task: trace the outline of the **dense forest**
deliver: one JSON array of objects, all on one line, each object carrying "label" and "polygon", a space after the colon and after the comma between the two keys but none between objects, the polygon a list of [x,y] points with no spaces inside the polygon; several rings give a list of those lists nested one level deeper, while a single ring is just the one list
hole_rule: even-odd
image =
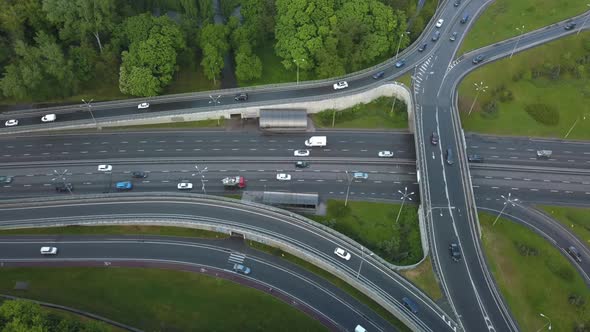
[{"label": "dense forest", "polygon": [[[216,10],[217,0],[0,0],[0,91],[3,103],[67,100],[85,93],[101,98],[101,90],[115,90],[119,97],[132,96],[150,97],[164,93],[183,68],[182,61],[196,63],[204,80],[218,80],[228,59],[232,60],[233,72],[238,82],[260,79],[267,64],[260,58],[260,50],[265,47],[270,50],[285,70],[294,70],[295,66],[313,78],[327,78],[358,70],[391,57],[398,46],[404,47],[409,44],[411,36],[407,32],[407,11],[416,10],[408,0],[220,0],[220,9]],[[416,35],[421,27],[415,27],[410,32]]]}]

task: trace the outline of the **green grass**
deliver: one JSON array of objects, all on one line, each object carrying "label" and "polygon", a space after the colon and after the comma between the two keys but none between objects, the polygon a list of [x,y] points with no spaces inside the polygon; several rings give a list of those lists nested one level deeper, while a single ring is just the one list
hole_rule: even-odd
[{"label": "green grass", "polygon": [[220,88],[219,76],[215,83],[205,77],[204,72],[200,63],[201,58],[196,57],[194,49],[188,48],[178,56],[177,61],[179,68],[171,84],[164,90],[162,94],[173,94],[202,91],[215,90]]},{"label": "green grass", "polygon": [[577,236],[580,240],[590,246],[590,208],[561,207],[540,205],[539,207],[549,214],[555,219],[561,223]]},{"label": "green grass", "polygon": [[112,130],[116,131],[121,130],[134,130],[157,129],[172,129],[195,128],[223,128],[225,125],[225,118],[221,118],[217,120],[215,119],[202,120],[198,121],[189,121],[177,122],[165,123],[153,124],[141,125],[125,126],[111,127],[105,128],[102,130]]},{"label": "green grass", "polygon": [[487,8],[473,25],[465,38],[458,54],[462,54],[468,51],[495,43],[518,35],[519,31],[515,28],[524,26],[524,31],[526,32],[534,30],[582,13],[588,10],[587,1],[579,0],[496,0]]},{"label": "green grass", "polygon": [[165,226],[68,226],[64,227],[31,228],[23,229],[6,229],[0,230],[0,235],[35,235],[46,234],[57,235],[97,234],[106,235],[120,235],[135,234],[169,236],[190,237],[207,238],[228,238],[227,234],[220,233],[204,230],[188,228]]},{"label": "green grass", "polygon": [[401,331],[410,331],[403,323],[388,311],[370,298],[358,290],[341,279],[303,259],[296,257],[277,248],[271,247],[257,242],[249,241],[248,244],[254,248],[282,258],[291,262],[327,280],[353,297],[370,308],[372,310],[391,323]]},{"label": "green grass", "polygon": [[[148,331],[326,331],[323,326],[303,313],[275,298],[253,289],[241,286],[229,281],[198,274],[178,271],[150,269],[114,268],[105,269],[93,268],[3,268],[0,277],[0,292],[64,305],[92,312],[111,319]],[[13,290],[15,281],[29,281],[29,288],[26,292]]]},{"label": "green grass", "polygon": [[[585,76],[578,78],[566,69],[587,54],[589,45],[584,45],[590,37],[590,31],[576,36],[570,36],[515,55],[512,59],[507,58],[484,66],[469,74],[459,86],[459,106],[463,126],[466,130],[491,134],[554,137],[563,138],[577,120],[577,124],[569,135],[568,139],[590,139],[590,87],[588,83],[589,67],[585,68]],[[525,105],[544,104],[553,108],[560,120],[554,125],[546,125],[536,120],[525,111]],[[554,68],[560,69],[560,76],[555,80],[549,75],[534,77],[533,72],[542,70],[550,64],[555,64]],[[468,115],[469,110],[476,95],[474,84],[482,81],[489,89],[485,92],[480,94],[472,113]],[[513,94],[513,100],[502,102],[498,94],[494,95],[493,91],[502,87]],[[497,113],[487,113],[482,109],[492,100],[497,100],[499,106]]]},{"label": "green grass", "polygon": [[406,87],[410,88],[411,86],[411,80],[412,82],[411,75],[412,77],[411,73],[406,73],[406,74],[396,79],[397,82],[403,83]]},{"label": "green grass", "polygon": [[[382,97],[365,104],[362,103],[341,111],[335,111],[335,128],[361,128],[384,129],[399,129],[408,127],[406,103],[397,99],[393,113],[391,110],[393,103],[393,99],[389,97]],[[332,127],[332,123],[334,115],[334,110],[327,110],[312,115],[312,119],[317,127],[323,128]]]},{"label": "green grass", "polygon": [[[67,311],[53,308],[45,307],[41,307],[43,312],[44,311],[49,314],[54,314],[67,319],[81,322],[82,323],[92,322],[96,320],[80,315]],[[114,332],[123,332],[128,331],[121,328],[105,323],[101,321],[96,321],[105,331]]]},{"label": "green grass", "polygon": [[437,281],[433,270],[431,260],[429,256],[428,258],[414,269],[408,270],[400,271],[400,274],[414,283],[417,287],[423,291],[432,299],[436,301],[442,298],[443,296],[441,289]]},{"label": "green grass", "polygon": [[[582,278],[568,260],[555,248],[547,241],[529,229],[505,219],[500,219],[495,226],[491,225],[496,216],[480,212],[479,217],[482,226],[484,251],[491,270],[499,287],[522,331],[536,331],[544,326],[546,322],[538,313],[543,313],[551,319],[554,331],[573,331],[577,324],[590,324],[590,290],[585,284]],[[574,295],[586,302],[579,306],[570,303],[570,297]]]},{"label": "green grass", "polygon": [[418,223],[417,206],[408,204],[404,205],[399,221],[395,223],[401,204],[354,201],[348,201],[348,205],[344,207],[344,201],[330,199],[327,204],[327,216],[307,216],[310,218],[328,226],[360,243],[384,259],[396,264],[407,265],[417,263],[423,256]]},{"label": "green grass", "polygon": [[[281,83],[296,82],[296,70],[287,70],[281,63],[282,59],[274,54],[274,45],[271,40],[257,49],[255,53],[260,59],[262,63],[262,73],[261,78],[248,81],[237,81],[240,87],[260,85]],[[306,80],[310,79],[310,74],[300,69],[300,81]]]}]

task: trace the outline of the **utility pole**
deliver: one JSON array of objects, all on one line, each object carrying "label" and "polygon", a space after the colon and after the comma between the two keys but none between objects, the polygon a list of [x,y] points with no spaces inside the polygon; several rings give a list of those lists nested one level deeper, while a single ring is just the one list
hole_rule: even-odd
[{"label": "utility pole", "polygon": [[511,59],[516,49],[519,42],[519,41],[524,33],[524,29],[525,27],[523,24],[522,27],[519,28],[519,27],[516,28],[520,33],[519,37],[518,37],[514,47],[511,53],[510,58]]},{"label": "utility pole", "polygon": [[349,198],[349,192],[352,180],[353,180],[352,175],[351,177],[346,169],[345,171],[345,175],[346,173],[348,183],[347,188],[346,196],[345,201],[345,206],[347,206],[348,196]]},{"label": "utility pole", "polygon": [[504,201],[504,205],[502,209],[494,221],[492,225],[493,227],[503,213],[505,209],[508,205],[514,206],[519,203],[517,202],[519,201],[518,198],[511,199],[511,194],[510,192],[506,198],[504,195],[501,195],[501,197]]},{"label": "utility pole", "polygon": [[480,93],[481,92],[486,92],[488,86],[484,86],[482,81],[478,84],[479,83],[474,83],[474,84],[476,91],[476,96],[472,104],[468,113],[468,115],[470,115],[475,104]]},{"label": "utility pole", "polygon": [[205,195],[206,193],[205,182],[205,178],[204,173],[207,171],[208,167],[204,167],[203,169],[199,169],[199,165],[195,165],[195,169],[197,170],[197,173],[193,173],[192,176],[194,176],[198,173],[200,175],[200,179],[202,184],[202,190]]},{"label": "utility pole", "polygon": [[62,184],[68,191],[72,196],[73,194],[71,190],[71,186],[68,184],[66,175],[68,170],[66,169],[62,170],[61,172],[55,169],[53,170],[54,178],[52,178],[52,182],[58,182]]},{"label": "utility pole", "polygon": [[405,187],[403,192],[400,190],[398,190],[398,194],[399,192],[402,196],[402,204],[398,212],[395,223],[397,224],[398,221],[406,199],[410,200],[411,202],[412,198],[410,196],[414,195],[414,192],[408,193],[407,191],[407,187]]},{"label": "utility pole", "polygon": [[307,60],[303,59],[295,59],[292,61],[296,64],[297,68],[297,86],[299,83],[299,66],[300,68],[299,62],[304,62]]},{"label": "utility pole", "polygon": [[91,103],[93,102],[93,99],[87,102],[83,99],[82,98],[82,102],[87,106],[87,110],[88,110],[92,118],[97,129],[98,131],[98,125],[96,120],[93,114],[92,110],[91,106],[92,107]]}]

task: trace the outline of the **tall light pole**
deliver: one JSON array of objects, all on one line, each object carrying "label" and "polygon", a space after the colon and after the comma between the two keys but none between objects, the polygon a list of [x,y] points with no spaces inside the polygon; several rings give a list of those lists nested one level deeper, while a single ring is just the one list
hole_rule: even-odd
[{"label": "tall light pole", "polygon": [[501,197],[504,201],[504,205],[502,209],[494,221],[492,226],[494,226],[500,217],[503,213],[505,209],[509,205],[513,206],[513,207],[517,204],[518,204],[519,199],[517,198],[512,199],[511,197],[511,193],[510,192],[506,198],[504,195],[501,195]]},{"label": "tall light pole", "polygon": [[410,196],[414,194],[414,192],[408,193],[407,191],[407,187],[405,187],[403,192],[400,190],[398,190],[398,194],[399,192],[402,196],[402,204],[398,212],[395,223],[397,224],[398,221],[406,199],[410,200],[411,202],[412,198]]},{"label": "tall light pole", "polygon": [[[208,167],[204,167],[203,169],[199,169],[199,165],[195,165],[195,169],[196,169],[198,174],[200,175],[200,179],[202,184],[202,190],[205,195],[206,193],[205,182],[205,178],[204,173],[207,171]],[[196,174],[197,173],[193,173],[192,176],[195,176]]]},{"label": "tall light pole", "polygon": [[478,83],[474,83],[474,84],[476,91],[476,96],[472,104],[468,113],[468,115],[470,115],[480,93],[482,92],[486,92],[488,86],[484,86],[484,84],[483,82],[479,82],[479,85]]},{"label": "tall light pole", "polygon": [[510,58],[511,59],[517,47],[519,41],[524,33],[525,26],[523,24],[522,27],[517,27],[516,30],[518,30],[520,33],[519,37],[518,37],[514,47],[511,53]]},{"label": "tall light pole", "polygon": [[544,318],[548,321],[545,325],[538,330],[536,331],[539,332],[542,330],[547,326],[549,331],[552,329],[551,320],[545,315],[543,313],[539,313],[540,316]]},{"label": "tall light pole", "polygon": [[297,68],[297,86],[299,83],[299,65],[300,67],[299,63],[301,62],[305,62],[307,60],[303,59],[295,59],[292,61],[296,64]]},{"label": "tall light pole", "polygon": [[66,176],[68,170],[66,169],[60,172],[60,171],[53,169],[54,178],[52,178],[52,182],[59,182],[67,189],[70,194],[73,194],[71,190],[71,186],[69,185],[68,185]]},{"label": "tall light pole", "polygon": [[[580,116],[577,117],[577,118],[566,134],[565,133],[564,139],[567,138],[579,121],[580,120]],[[582,117],[583,120],[586,120],[586,116],[589,114],[584,114]]]},{"label": "tall light pole", "polygon": [[[360,276],[360,274],[363,262],[364,262],[364,247],[361,246],[361,254],[362,252],[361,258],[361,262],[359,266],[359,269],[357,273],[357,280]],[[370,253],[370,256],[373,256],[373,253]]]},{"label": "tall light pole", "polygon": [[401,33],[396,52],[395,59],[396,60],[398,59],[398,55],[401,44],[402,41],[405,35],[411,33],[408,31],[404,32],[406,33]]},{"label": "tall light pole", "polygon": [[352,180],[353,180],[352,176],[349,176],[349,174],[347,170],[345,170],[345,175],[346,173],[348,183],[347,185],[347,189],[345,201],[345,206],[347,206],[348,196],[349,198],[349,192]]},{"label": "tall light pole", "polygon": [[98,125],[96,120],[93,114],[92,110],[91,106],[92,107],[91,103],[93,102],[93,99],[87,102],[83,99],[82,98],[82,102],[86,105],[89,112],[98,130]]},{"label": "tall light pole", "polygon": [[[583,22],[577,32],[576,35],[578,35],[581,31],[587,22],[590,17],[590,15],[588,15]],[[585,4],[589,7],[590,7],[590,2],[589,4]]]}]

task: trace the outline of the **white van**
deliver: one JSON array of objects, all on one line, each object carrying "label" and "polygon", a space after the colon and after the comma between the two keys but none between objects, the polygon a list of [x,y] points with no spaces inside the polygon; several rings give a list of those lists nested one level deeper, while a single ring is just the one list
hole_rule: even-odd
[{"label": "white van", "polygon": [[367,330],[360,325],[357,325],[354,331],[357,332],[366,332]]},{"label": "white van", "polygon": [[306,146],[311,147],[323,147],[327,145],[327,137],[325,136],[313,136],[304,142]]},{"label": "white van", "polygon": [[52,122],[56,120],[56,114],[45,114],[41,119],[42,122]]}]

